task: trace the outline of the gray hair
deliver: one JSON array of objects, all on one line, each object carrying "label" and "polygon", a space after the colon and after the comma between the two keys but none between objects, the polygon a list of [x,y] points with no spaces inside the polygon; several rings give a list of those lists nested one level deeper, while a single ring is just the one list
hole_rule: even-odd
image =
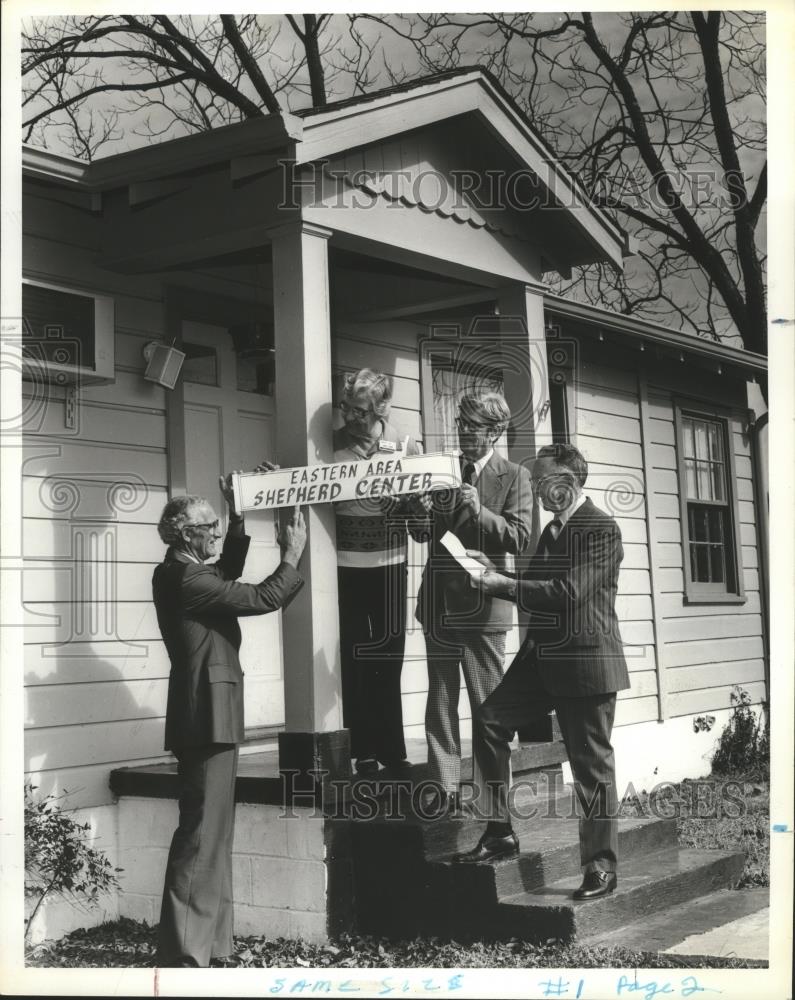
[{"label": "gray hair", "polygon": [[373,370],[369,368],[364,368],[354,373],[345,374],[343,390],[345,396],[351,396],[360,391],[366,391],[372,402],[374,412],[380,417],[384,417],[388,412],[393,390],[393,382],[390,376]]},{"label": "gray hair", "polygon": [[192,513],[195,508],[210,503],[207,499],[201,496],[193,495],[185,495],[175,497],[169,500],[163,510],[157,528],[161,540],[167,544],[172,545],[181,541],[181,528],[190,522]]},{"label": "gray hair", "polygon": [[511,418],[510,409],[503,395],[495,391],[486,391],[481,393],[469,392],[462,395],[459,401],[459,413],[465,419],[489,426],[499,437],[507,428]]}]

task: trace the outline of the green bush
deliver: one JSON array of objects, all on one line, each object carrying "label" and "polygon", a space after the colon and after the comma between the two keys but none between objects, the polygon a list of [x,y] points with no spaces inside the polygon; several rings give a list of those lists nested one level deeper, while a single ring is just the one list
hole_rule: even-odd
[{"label": "green bush", "polygon": [[25,921],[25,936],[29,935],[35,917],[45,900],[52,896],[58,896],[86,909],[96,906],[101,895],[119,886],[117,875],[124,869],[113,867],[104,852],[90,846],[88,834],[91,826],[87,823],[81,824],[61,808],[59,798],[50,794],[40,798],[35,797],[36,787],[26,781],[24,813],[25,851],[25,897],[32,900],[32,907]]},{"label": "green bush", "polygon": [[712,773],[718,775],[729,775],[760,779],[769,779],[769,731],[763,711],[759,711],[759,716],[750,708],[751,698],[747,691],[735,684],[731,694],[733,713],[721,734],[712,758]]}]

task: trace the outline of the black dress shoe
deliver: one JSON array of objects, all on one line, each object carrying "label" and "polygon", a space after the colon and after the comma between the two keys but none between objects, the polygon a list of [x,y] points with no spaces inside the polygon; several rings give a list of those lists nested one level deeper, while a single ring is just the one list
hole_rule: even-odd
[{"label": "black dress shoe", "polygon": [[477,864],[497,860],[505,859],[517,856],[519,852],[519,842],[514,832],[510,831],[507,835],[499,836],[484,834],[481,838],[476,847],[467,852],[456,854],[452,859],[455,864]]},{"label": "black dress shoe", "polygon": [[603,897],[614,891],[617,886],[617,877],[615,872],[611,872],[599,870],[594,870],[586,873],[581,885],[573,894],[574,900],[589,900]]},{"label": "black dress shoe", "polygon": [[355,764],[356,773],[362,775],[373,775],[378,774],[379,770],[378,761],[374,758],[358,758]]}]

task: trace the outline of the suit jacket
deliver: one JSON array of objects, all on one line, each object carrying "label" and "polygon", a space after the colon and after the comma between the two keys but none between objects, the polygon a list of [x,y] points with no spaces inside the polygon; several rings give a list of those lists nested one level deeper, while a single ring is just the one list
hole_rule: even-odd
[{"label": "suit jacket", "polygon": [[617,522],[586,499],[565,524],[556,541],[550,545],[546,556],[536,554],[517,579],[517,603],[522,610],[531,612],[527,636],[516,658],[537,666],[543,688],[554,696],[582,696],[610,693],[630,686],[615,607],[619,569],[623,556],[621,534]]},{"label": "suit jacket", "polygon": [[455,502],[444,505],[438,493],[434,493],[434,512],[424,523],[408,522],[414,539],[430,542],[430,548],[419,591],[416,616],[426,631],[432,631],[434,626],[476,628],[481,631],[506,632],[512,625],[512,610],[505,601],[485,596],[470,585],[470,578],[441,544],[441,537],[449,530],[458,536],[465,548],[483,551],[500,569],[506,566],[506,554],[521,555],[529,545],[531,529],[532,494],[528,471],[494,453],[479,475],[476,485],[481,504],[480,514],[475,518],[460,504],[458,490],[454,494]]},{"label": "suit jacket", "polygon": [[155,568],[153,579],[153,595],[160,629],[171,661],[165,731],[165,750],[214,743],[239,743],[244,737],[243,674],[238,656],[242,635],[237,619],[240,615],[261,615],[283,607],[302,585],[301,577],[291,565],[282,562],[274,573],[258,584],[235,583],[243,571],[250,538],[227,533],[220,559],[214,564],[198,564],[177,549],[169,548],[163,562]]}]

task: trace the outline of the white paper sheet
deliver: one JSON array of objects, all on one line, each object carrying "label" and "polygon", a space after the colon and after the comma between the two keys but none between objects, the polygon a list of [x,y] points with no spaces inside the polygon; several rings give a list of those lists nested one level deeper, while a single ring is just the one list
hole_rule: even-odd
[{"label": "white paper sheet", "polygon": [[441,538],[441,543],[463,568],[475,579],[479,579],[485,571],[485,567],[475,559],[466,554],[466,550],[457,536],[453,533],[449,531]]}]

